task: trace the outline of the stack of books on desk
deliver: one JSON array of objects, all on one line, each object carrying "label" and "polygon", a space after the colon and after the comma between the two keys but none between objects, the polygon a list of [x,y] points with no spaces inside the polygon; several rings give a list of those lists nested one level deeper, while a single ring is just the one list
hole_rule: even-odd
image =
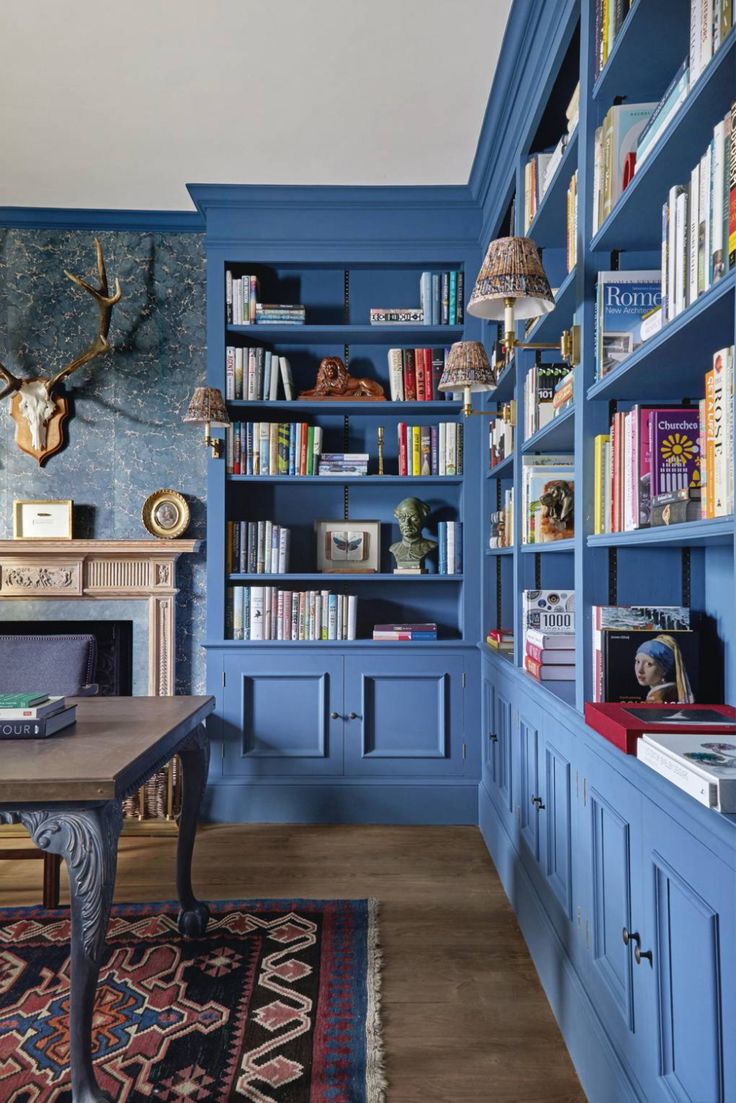
[{"label": "stack of books on desk", "polygon": [[5,739],[32,738],[44,738],[53,734],[74,723],[76,718],[76,705],[67,705],[64,697],[27,693],[25,694],[0,694],[0,738]]},{"label": "stack of books on desk", "polygon": [[374,626],[372,639],[382,641],[428,641],[437,639],[437,623],[406,623],[402,624],[378,624]]},{"label": "stack of books on desk", "polygon": [[492,629],[487,632],[486,642],[490,647],[497,651],[512,653],[514,648],[514,643],[513,630],[509,629]]},{"label": "stack of books on desk", "polygon": [[537,590],[525,590],[522,594],[522,620],[524,631],[524,668],[538,681],[575,681],[575,620],[573,591]]}]

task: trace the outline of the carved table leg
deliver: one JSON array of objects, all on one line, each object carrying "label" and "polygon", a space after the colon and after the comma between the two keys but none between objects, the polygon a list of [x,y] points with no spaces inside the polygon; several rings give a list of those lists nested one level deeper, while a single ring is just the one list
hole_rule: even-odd
[{"label": "carved table leg", "polygon": [[98,1087],[93,1068],[91,1052],[93,1008],[115,881],[118,842],[122,821],[122,810],[120,801],[112,801],[97,808],[71,810],[20,812],[16,816],[24,825],[37,845],[45,851],[62,855],[67,864],[71,898],[71,1004],[70,1027],[72,1103],[106,1103],[111,1098]]},{"label": "carved table leg", "polygon": [[204,726],[200,725],[189,742],[178,751],[182,766],[182,804],[177,847],[177,891],[180,904],[178,923],[180,932],[187,937],[201,937],[205,932],[209,917],[209,909],[194,897],[191,880],[191,863],[199,813],[206,784],[209,762],[209,742]]}]

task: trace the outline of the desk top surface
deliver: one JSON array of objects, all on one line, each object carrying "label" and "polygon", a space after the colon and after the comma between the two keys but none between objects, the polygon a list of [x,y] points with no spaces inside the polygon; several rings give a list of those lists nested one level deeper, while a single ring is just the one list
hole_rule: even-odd
[{"label": "desk top surface", "polygon": [[0,740],[0,803],[9,809],[27,803],[49,804],[102,801],[122,796],[135,785],[141,783],[173,755],[186,736],[214,710],[214,698],[210,696],[176,696],[172,697],[101,697],[69,698],[69,703],[77,703],[77,719],[75,724],[46,739]]}]

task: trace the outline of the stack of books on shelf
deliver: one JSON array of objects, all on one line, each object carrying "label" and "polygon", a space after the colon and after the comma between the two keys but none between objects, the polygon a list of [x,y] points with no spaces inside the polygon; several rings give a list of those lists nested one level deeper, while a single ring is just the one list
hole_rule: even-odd
[{"label": "stack of books on shelf", "polygon": [[461,574],[463,569],[463,523],[456,521],[440,521],[437,526],[438,538],[438,574],[449,575]]},{"label": "stack of books on shelf", "polygon": [[531,366],[524,379],[524,440],[528,439],[552,421],[557,412],[554,403],[555,391],[559,382],[570,375],[569,366],[565,363],[538,363]]},{"label": "stack of books on shelf", "polygon": [[682,606],[592,606],[593,702],[613,702],[688,703],[699,699],[699,633],[692,628],[693,618],[690,608]]},{"label": "stack of books on shelf", "polygon": [[356,636],[357,610],[357,596],[338,594],[325,590],[287,591],[272,587],[233,587],[230,592],[229,616],[231,636],[233,640],[301,641],[355,640]]},{"label": "stack of books on shelf", "polygon": [[503,500],[503,507],[490,514],[489,548],[493,549],[513,546],[513,517],[514,487],[504,489]]},{"label": "stack of books on shelf", "polygon": [[437,389],[449,354],[449,348],[390,348],[388,354],[390,400],[399,402],[408,401],[428,401],[443,400],[449,397],[446,393]]},{"label": "stack of books on shelf", "polygon": [[626,187],[633,180],[636,150],[639,137],[656,107],[656,102],[635,104],[616,104],[610,108],[601,126],[595,131],[594,142],[593,223],[594,232],[599,229],[613,209]]},{"label": "stack of books on shelf", "polygon": [[633,531],[640,528],[730,516],[734,509],[733,449],[734,445],[733,403],[734,383],[734,351],[732,346],[720,350],[713,356],[713,367],[705,376],[705,398],[693,406],[649,406],[637,404],[614,415],[610,432],[596,437],[594,443],[594,532],[601,533]]},{"label": "stack of books on shelf", "polygon": [[579,101],[580,87],[578,82],[566,110],[566,130],[553,150],[533,153],[529,157],[525,166],[524,193],[524,213],[525,231],[528,231],[531,224],[562,160],[569,141],[577,126],[579,114]]},{"label": "stack of books on shelf", "polygon": [[393,642],[394,641],[412,641],[423,642],[437,640],[437,624],[432,622],[422,623],[378,624],[374,626],[372,636],[373,640]]},{"label": "stack of books on shelf", "polygon": [[295,325],[303,325],[305,321],[305,306],[298,304],[268,304],[256,303],[256,314],[255,318],[256,324]]},{"label": "stack of books on shelf", "polygon": [[464,283],[462,271],[437,272],[423,271],[420,277],[419,296],[425,325],[460,325],[463,320]]},{"label": "stack of books on shelf", "polygon": [[522,456],[522,543],[527,544],[537,544],[573,538],[574,534],[574,467],[572,455],[546,455]]},{"label": "stack of books on shelf", "polygon": [[490,470],[511,455],[513,451],[513,443],[516,412],[516,405],[513,400],[503,404],[500,410],[499,415],[489,420],[489,464]]},{"label": "stack of books on shelf", "polygon": [[232,572],[255,574],[287,574],[289,569],[289,556],[291,540],[291,530],[270,521],[226,521],[226,542],[227,572]]},{"label": "stack of books on shelf", "polygon": [[291,368],[288,359],[263,348],[247,348],[228,346],[226,350],[226,369],[225,396],[227,400],[270,401],[279,400],[279,383],[285,400],[293,400],[295,396]]},{"label": "stack of books on shelf", "polygon": [[595,311],[595,367],[596,379],[600,380],[636,351],[649,336],[653,335],[661,323],[662,288],[660,270],[630,270],[626,271],[600,271],[597,277]]},{"label": "stack of books on shelf", "polygon": [[226,430],[226,473],[234,475],[263,476],[304,476],[316,474],[322,449],[322,429],[302,422],[279,423],[271,422],[233,422]]},{"label": "stack of books on shelf", "polygon": [[492,629],[488,631],[486,638],[486,643],[494,650],[508,654],[512,654],[514,649],[514,641],[513,630],[509,629]]},{"label": "stack of books on shelf", "polygon": [[325,477],[336,476],[363,476],[368,474],[369,453],[324,453],[319,458],[318,474]]},{"label": "stack of books on shelf", "polygon": [[736,100],[726,116],[715,125],[711,141],[700,160],[692,170],[689,181],[672,186],[662,210],[662,258],[661,285],[663,306],[662,321],[673,319],[704,292],[736,266]]},{"label": "stack of books on shelf", "polygon": [[573,591],[555,590],[525,590],[522,594],[522,616],[524,651],[524,668],[538,681],[575,681],[575,603]]},{"label": "stack of books on shelf", "polygon": [[450,421],[427,426],[410,425],[400,421],[397,426],[398,442],[398,475],[403,476],[419,477],[430,476],[455,476],[463,474],[463,425]]},{"label": "stack of books on shelf", "polygon": [[572,175],[568,187],[566,201],[566,270],[569,274],[575,267],[577,262],[578,212],[578,170],[576,169]]},{"label": "stack of books on shelf", "polygon": [[76,718],[76,705],[67,705],[64,696],[51,696],[40,693],[20,693],[16,694],[0,694],[0,739],[44,738],[53,735],[74,723]]},{"label": "stack of books on shelf", "polygon": [[[698,717],[689,712],[683,712],[683,726],[695,730],[678,732],[645,732],[637,743],[637,758],[672,783],[707,807],[723,813],[736,813],[736,723],[725,735],[722,728],[717,734],[697,731]],[[707,714],[710,710],[706,708],[692,711]],[[713,726],[714,720],[705,721],[706,726]],[[724,720],[716,713],[717,719]]]}]

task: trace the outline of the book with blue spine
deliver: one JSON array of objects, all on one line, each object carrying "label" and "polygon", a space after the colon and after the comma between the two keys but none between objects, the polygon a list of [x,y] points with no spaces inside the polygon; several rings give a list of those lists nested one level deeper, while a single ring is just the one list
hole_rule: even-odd
[{"label": "book with blue spine", "polygon": [[642,344],[641,327],[644,316],[662,304],[661,270],[599,271],[596,293],[596,378],[601,379],[636,351]]}]

